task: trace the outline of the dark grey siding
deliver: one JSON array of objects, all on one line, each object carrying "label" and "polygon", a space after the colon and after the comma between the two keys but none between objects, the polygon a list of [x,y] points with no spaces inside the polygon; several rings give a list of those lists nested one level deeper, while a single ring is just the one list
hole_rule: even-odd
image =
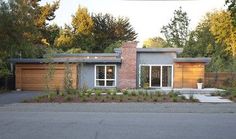
[{"label": "dark grey siding", "polygon": [[173,64],[174,62],[174,58],[176,58],[176,53],[138,53],[137,56],[137,62],[138,66],[140,64]]},{"label": "dark grey siding", "polygon": [[137,88],[139,85],[139,65],[142,64],[173,64],[174,62],[174,58],[177,58],[176,53],[172,52],[173,53],[156,53],[141,52],[137,53],[137,73],[136,78],[137,76],[136,82],[137,80],[136,84]]}]

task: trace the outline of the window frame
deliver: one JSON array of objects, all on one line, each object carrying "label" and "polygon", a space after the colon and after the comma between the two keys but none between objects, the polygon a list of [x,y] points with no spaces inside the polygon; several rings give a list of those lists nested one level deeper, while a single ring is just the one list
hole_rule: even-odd
[{"label": "window frame", "polygon": [[[97,87],[102,87],[100,88],[105,87],[107,88],[112,87],[116,87],[117,83],[116,85],[117,73],[117,65],[115,64],[96,64],[94,67],[94,86]],[[103,66],[104,68],[104,79],[97,79],[96,73],[97,75],[97,70],[96,70],[98,66]],[[114,79],[107,79],[107,67],[110,66],[114,66]],[[104,86],[100,86],[95,83],[98,81],[104,81]],[[107,81],[114,81],[114,85],[112,86],[107,86]]]}]

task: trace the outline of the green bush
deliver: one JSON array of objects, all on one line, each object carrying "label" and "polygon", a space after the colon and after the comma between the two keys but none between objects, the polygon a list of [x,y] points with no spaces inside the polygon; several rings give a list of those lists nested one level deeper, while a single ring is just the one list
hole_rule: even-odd
[{"label": "green bush", "polygon": [[119,101],[122,102],[123,102],[123,96],[120,96]]},{"label": "green bush", "polygon": [[96,97],[97,96],[101,96],[101,90],[95,90]]},{"label": "green bush", "polygon": [[158,101],[158,98],[154,98],[153,101],[156,102]]},{"label": "green bush", "polygon": [[177,102],[177,98],[175,97],[173,97],[172,100],[173,102]]},{"label": "green bush", "polygon": [[56,94],[52,93],[49,93],[47,97],[50,102],[53,101]]},{"label": "green bush", "polygon": [[128,95],[128,90],[126,90],[122,93],[125,95]]},{"label": "green bush", "polygon": [[139,90],[141,91],[138,91],[138,93],[140,96],[143,95],[143,91]]},{"label": "green bush", "polygon": [[135,91],[132,91],[131,94],[132,96],[136,96],[137,95]]},{"label": "green bush", "polygon": [[183,100],[186,100],[186,97],[185,96],[181,96],[182,101]]},{"label": "green bush", "polygon": [[189,100],[193,101],[194,99],[193,95],[190,95],[189,98]]},{"label": "green bush", "polygon": [[162,95],[162,93],[158,91],[156,95],[158,96],[156,97],[161,97]]},{"label": "green bush", "polygon": [[73,97],[71,95],[67,95],[65,98],[65,102],[66,100],[68,102],[73,100]]},{"label": "green bush", "polygon": [[82,96],[81,98],[82,102],[86,102],[87,101],[86,96]]}]

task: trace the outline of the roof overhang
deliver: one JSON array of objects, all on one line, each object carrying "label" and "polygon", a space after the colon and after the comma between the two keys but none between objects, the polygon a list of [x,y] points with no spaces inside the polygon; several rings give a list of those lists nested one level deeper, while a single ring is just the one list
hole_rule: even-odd
[{"label": "roof overhang", "polygon": [[183,52],[183,48],[137,48],[137,52],[141,52],[154,53],[178,53],[178,54]]},{"label": "roof overhang", "polygon": [[84,53],[74,54],[62,53],[59,53],[51,55],[54,57],[115,57],[120,55],[116,53]]},{"label": "roof overhang", "polygon": [[189,63],[187,62],[192,63],[209,63],[211,60],[211,58],[203,57],[199,58],[174,58],[174,62],[179,63]]},{"label": "roof overhang", "polygon": [[15,63],[23,63],[27,64],[27,63],[31,64],[36,63],[34,64],[53,63],[68,63],[66,62],[71,63],[121,63],[121,58],[111,59],[78,59],[72,58],[74,59],[66,58],[58,58],[49,60],[41,58],[42,59],[38,59],[22,58],[13,58],[8,60],[10,61],[8,62]]}]

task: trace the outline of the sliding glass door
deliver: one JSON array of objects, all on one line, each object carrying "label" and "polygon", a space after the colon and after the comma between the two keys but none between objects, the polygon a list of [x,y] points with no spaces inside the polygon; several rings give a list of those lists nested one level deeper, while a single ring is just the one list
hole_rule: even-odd
[{"label": "sliding glass door", "polygon": [[151,87],[160,87],[161,83],[160,85],[161,81],[160,82],[161,79],[161,67],[159,66],[151,66]]},{"label": "sliding glass door", "polygon": [[162,87],[171,87],[172,85],[172,66],[162,66]]},{"label": "sliding glass door", "polygon": [[171,65],[141,65],[140,68],[140,87],[143,87],[145,83],[146,86],[155,88],[162,87],[172,87],[173,75],[172,71],[173,66]]}]

